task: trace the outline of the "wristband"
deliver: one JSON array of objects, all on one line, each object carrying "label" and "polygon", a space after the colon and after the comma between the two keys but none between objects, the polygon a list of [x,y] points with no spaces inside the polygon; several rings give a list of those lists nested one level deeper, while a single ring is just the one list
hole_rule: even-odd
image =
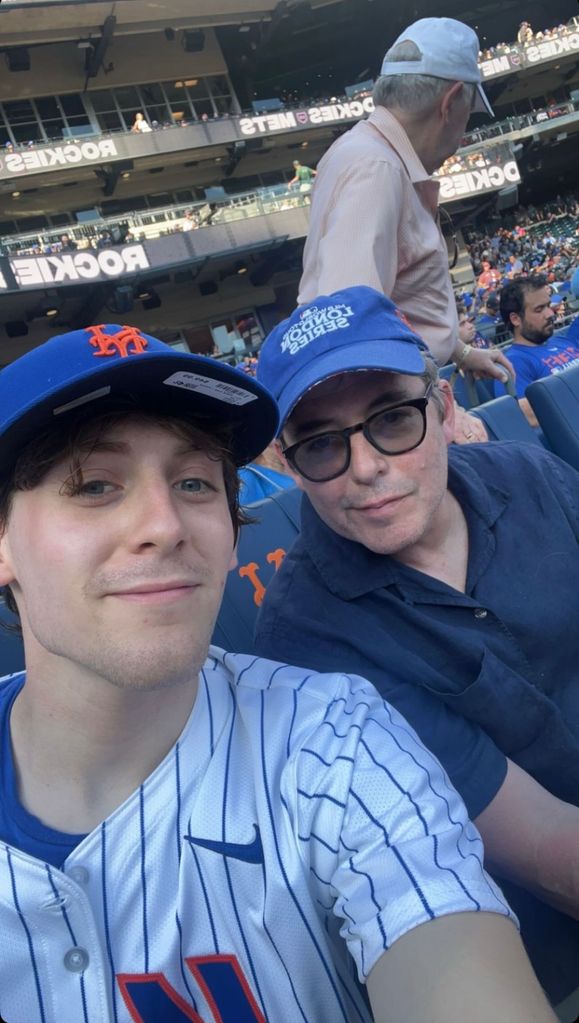
[{"label": "wristband", "polygon": [[457,373],[461,368],[463,364],[473,350],[472,345],[465,344],[460,354],[454,363]]}]

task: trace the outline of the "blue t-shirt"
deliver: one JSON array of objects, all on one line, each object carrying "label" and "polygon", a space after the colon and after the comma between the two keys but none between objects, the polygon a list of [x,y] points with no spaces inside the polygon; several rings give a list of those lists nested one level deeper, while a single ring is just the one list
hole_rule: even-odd
[{"label": "blue t-shirt", "polygon": [[[558,797],[579,806],[579,612],[579,473],[537,446],[505,442],[449,448],[449,488],[459,501],[468,525],[469,557],[465,592],[337,535],[323,523],[305,497],[302,508],[302,531],[267,588],[256,627],[256,653],[319,670],[339,670],[364,675],[411,723],[427,746],[438,756],[475,819],[489,804],[504,782],[507,756]],[[498,879],[521,921],[523,936],[538,976],[555,1002],[569,994],[579,983],[579,924],[521,890]]]},{"label": "blue t-shirt", "polygon": [[[554,336],[543,344],[539,345],[530,345],[514,344],[505,349],[505,354],[511,361],[516,371],[515,389],[518,397],[524,397],[527,386],[536,380],[547,377],[579,363],[579,344],[568,334],[564,336]],[[495,398],[507,393],[504,385],[495,380],[493,383]]]},{"label": "blue t-shirt", "polygon": [[21,673],[0,682],[0,826],[0,841],[4,841],[26,853],[60,869],[65,860],[85,836],[61,833],[43,825],[39,819],[26,811],[18,799],[9,724],[12,706],[25,681],[25,675]]}]

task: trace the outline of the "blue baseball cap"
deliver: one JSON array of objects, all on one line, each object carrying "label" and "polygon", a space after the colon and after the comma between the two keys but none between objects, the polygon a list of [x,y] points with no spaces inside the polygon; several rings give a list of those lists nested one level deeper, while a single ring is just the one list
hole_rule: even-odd
[{"label": "blue baseball cap", "polygon": [[257,378],[277,400],[280,412],[280,430],[298,402],[309,390],[328,378],[345,372],[363,370],[379,370],[415,375],[421,375],[425,369],[423,353],[428,353],[427,345],[409,326],[404,316],[389,299],[374,289],[364,286],[354,286],[317,299],[299,308],[287,319],[274,328],[261,347],[257,369]]},{"label": "blue baseball cap", "polygon": [[56,336],[25,354],[0,372],[0,474],[8,473],[25,444],[74,412],[87,407],[97,415],[99,410],[129,401],[136,409],[192,420],[209,429],[224,425],[231,426],[233,458],[238,466],[250,461],[264,450],[275,434],[278,418],[277,406],[266,390],[253,379],[214,359],[179,351],[134,327],[107,323]]}]

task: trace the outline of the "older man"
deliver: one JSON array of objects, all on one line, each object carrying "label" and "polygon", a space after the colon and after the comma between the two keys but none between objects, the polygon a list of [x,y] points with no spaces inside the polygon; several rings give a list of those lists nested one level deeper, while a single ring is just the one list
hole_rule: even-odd
[{"label": "older man", "polygon": [[[100,325],[58,336],[14,362],[0,374],[0,581],[22,625],[27,670],[0,684],[0,1017],[10,1023],[238,1023],[251,1021],[397,1023],[418,1019],[449,1023],[493,1017],[521,1023],[553,1020],[528,964],[504,899],[483,870],[481,841],[439,766],[404,722],[363,679],[320,675],[208,648],[240,522],[235,468],[266,447],[278,417],[273,401],[254,380],[212,360],[178,352],[130,326]],[[353,973],[369,990],[370,1010]]]},{"label": "older man", "polygon": [[426,342],[440,366],[454,358],[460,368],[502,379],[501,363],[508,371],[512,368],[500,351],[474,349],[460,341],[446,246],[439,223],[438,208],[439,185],[431,176],[458,147],[472,111],[492,111],[482,88],[478,62],[479,43],[475,32],[463,23],[449,18],[423,18],[407,28],[386,54],[373,94],[376,108],[367,121],[360,123],[337,140],[321,160],[313,192],[309,232],[304,252],[304,269],[299,292],[299,304],[350,285],[369,285],[392,298]]},{"label": "older man", "polygon": [[501,878],[515,882],[506,890],[520,915],[530,956],[553,1001],[558,1004],[579,985],[579,689],[577,684],[579,599],[579,475],[540,448],[507,444],[447,448],[453,433],[453,397],[420,339],[406,328],[393,304],[372,289],[358,287],[320,298],[277,327],[262,347],[258,375],[279,401],[282,423],[280,446],[298,486],[304,491],[301,534],[268,588],[256,630],[257,652],[326,670],[339,666],[364,675],[406,716],[443,763],[480,828],[490,865]]}]

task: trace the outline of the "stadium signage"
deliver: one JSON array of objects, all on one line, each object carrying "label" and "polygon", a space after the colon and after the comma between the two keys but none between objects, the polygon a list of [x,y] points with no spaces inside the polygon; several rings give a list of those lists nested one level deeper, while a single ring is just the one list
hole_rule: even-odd
[{"label": "stadium signage", "polygon": [[16,152],[7,153],[4,158],[4,168],[12,174],[24,173],[45,168],[51,168],[89,162],[118,157],[117,149],[115,143],[112,139],[93,140],[80,143],[69,143],[53,147],[29,149]]},{"label": "stadium signage", "polygon": [[529,46],[525,49],[527,59],[529,63],[534,63],[546,61],[579,50],[579,33],[574,33],[563,37],[541,41],[535,45]]},{"label": "stadium signage", "polygon": [[518,71],[524,68],[551,61],[566,55],[579,52],[579,30],[548,39],[540,40],[534,40],[525,45],[514,45],[509,48],[508,52],[483,61],[479,65],[483,79],[487,79]]},{"label": "stadium signage", "polygon": [[497,164],[480,169],[475,169],[464,172],[445,176],[440,178],[440,200],[446,200],[455,199],[501,188],[521,181],[520,174],[516,160],[510,160],[501,166]]},{"label": "stadium signage", "polygon": [[[94,281],[115,278],[149,268],[151,264],[143,245],[131,245],[99,251],[84,251],[35,257],[15,257],[8,260],[13,275],[19,289],[34,288],[70,282]],[[0,289],[8,286],[6,280],[0,277]]]},{"label": "stadium signage", "polygon": [[374,103],[371,95],[361,99],[311,107],[294,111],[283,111],[249,117],[240,119],[239,128],[242,135],[248,136],[258,134],[266,134],[313,125],[339,121],[345,121],[360,118],[374,111]]}]

